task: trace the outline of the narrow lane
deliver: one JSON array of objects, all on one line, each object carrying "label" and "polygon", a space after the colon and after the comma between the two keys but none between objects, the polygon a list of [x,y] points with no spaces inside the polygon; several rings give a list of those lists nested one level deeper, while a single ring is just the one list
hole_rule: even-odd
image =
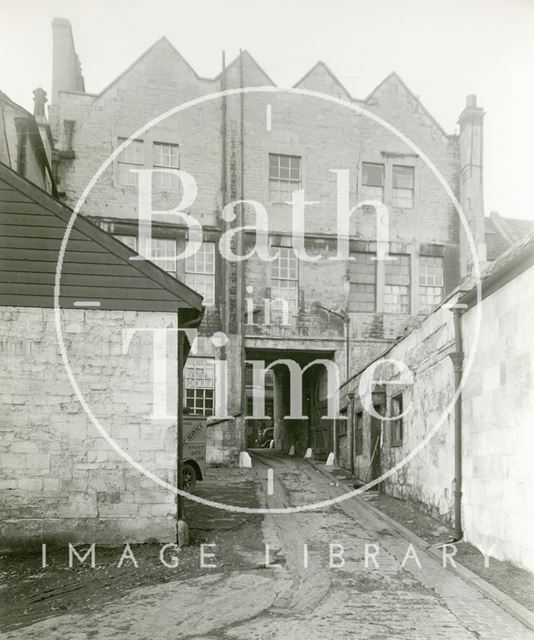
[{"label": "narrow lane", "polygon": [[[180,576],[188,562],[176,566],[175,577],[163,582],[132,587],[104,600],[88,613],[82,603],[66,612],[55,611],[40,621],[9,631],[1,637],[10,640],[91,640],[103,638],[138,640],[322,640],[331,638],[357,640],[534,640],[534,633],[420,549],[411,549],[413,556],[406,558],[410,543],[378,518],[362,499],[355,498],[315,511],[284,514],[266,513],[262,518],[191,507],[188,514],[205,533],[205,542],[214,544],[207,568]],[[253,470],[216,470],[204,489],[214,500],[276,508],[315,503],[340,494],[344,491],[306,462],[263,450],[253,453]],[[273,470],[273,492],[268,491],[268,468]],[[192,546],[185,555],[200,555],[199,547]],[[265,545],[269,546],[269,565],[265,567]],[[67,582],[71,572],[64,569]]]},{"label": "narrow lane", "polygon": [[[480,638],[484,640],[509,640],[534,638],[534,633],[420,549],[414,549],[409,542],[378,519],[360,498],[352,498],[329,508],[293,514],[267,514],[265,520],[265,538],[285,561],[284,565],[291,578],[290,595],[286,592],[274,604],[278,618],[258,619],[232,629],[230,637],[251,638],[318,638],[333,637],[390,639],[395,638]],[[274,495],[268,496],[265,491],[266,482],[261,483],[264,504],[270,507],[294,506],[318,502],[344,492],[304,461],[264,450],[254,453],[256,467],[260,477],[270,466],[274,471]],[[304,558],[305,544],[308,551],[307,568]],[[329,556],[332,543],[334,556]]]}]

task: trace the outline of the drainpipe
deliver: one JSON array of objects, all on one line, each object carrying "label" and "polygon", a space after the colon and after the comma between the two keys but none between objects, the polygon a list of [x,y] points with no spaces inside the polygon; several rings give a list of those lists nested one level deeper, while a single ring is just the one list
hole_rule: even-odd
[{"label": "drainpipe", "polygon": [[348,423],[347,428],[348,435],[349,457],[349,465],[351,474],[354,475],[354,444],[355,440],[354,421],[354,393],[355,392],[351,391],[347,393],[348,399],[348,406],[347,411]]},{"label": "drainpipe", "polygon": [[[243,310],[243,304],[245,296],[245,261],[241,261],[238,265],[238,273],[239,281],[238,294],[239,298],[238,303],[239,314],[238,319],[240,331],[241,343],[241,415],[246,416],[245,362],[246,358],[245,353],[245,320]],[[240,140],[240,196],[241,200],[245,200],[245,184],[244,173],[245,169],[244,152],[245,145],[244,140],[244,93],[241,91],[239,104],[240,116],[239,136]],[[244,236],[242,228],[244,224],[245,207],[242,202],[239,210],[240,214],[238,223],[241,230],[237,239],[237,246],[238,254],[242,256],[244,243]],[[244,86],[243,50],[240,50],[239,63],[239,82],[241,90]],[[243,439],[246,440],[246,434]]]},{"label": "drainpipe", "polygon": [[350,319],[349,315],[345,309],[344,316],[345,333],[346,367],[346,380],[348,381],[350,377]]},{"label": "drainpipe", "polygon": [[463,361],[462,330],[461,325],[462,311],[468,305],[460,304],[455,304],[450,307],[453,312],[455,349],[450,355],[453,364],[454,372],[454,383],[455,393],[457,394],[454,411],[454,439],[455,461],[454,498],[454,541],[457,542],[463,539],[462,516],[462,402],[461,386],[463,373]]},{"label": "drainpipe", "polygon": [[[221,166],[221,211],[226,206],[227,202],[227,97],[223,95],[221,107],[221,157],[222,161]],[[223,330],[228,336],[229,332],[228,299],[229,297],[229,291],[227,287],[227,278],[226,261],[222,258],[218,263],[220,267],[220,276],[219,283],[221,284],[219,298],[221,313]],[[223,49],[222,54],[221,86],[220,87],[221,91],[226,91],[227,87],[225,53]],[[225,220],[219,220],[221,233],[227,230]],[[221,346],[221,358],[226,361],[226,345]]]},{"label": "drainpipe", "polygon": [[[183,491],[183,464],[184,444],[183,421],[183,371],[185,362],[184,353],[184,335],[183,331],[178,331],[178,346],[177,357],[178,379],[177,402],[177,485],[178,491]],[[189,542],[189,534],[187,525],[185,521],[184,505],[185,497],[177,492],[177,542],[179,546],[187,546]]]},{"label": "drainpipe", "polygon": [[[183,418],[184,412],[184,367],[187,355],[185,345],[185,337],[184,329],[191,328],[197,328],[199,324],[198,318],[191,320],[186,320],[180,324],[180,318],[177,314],[177,389],[177,418],[176,463],[176,486],[179,491],[184,491],[183,478],[184,436]],[[177,510],[176,517],[176,537],[178,546],[182,547],[189,545],[189,529],[185,517],[185,497],[177,492],[176,497]]]}]

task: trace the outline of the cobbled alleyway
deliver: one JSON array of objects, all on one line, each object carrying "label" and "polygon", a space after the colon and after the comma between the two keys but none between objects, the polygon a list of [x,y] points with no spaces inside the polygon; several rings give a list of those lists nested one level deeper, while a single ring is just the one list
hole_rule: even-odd
[{"label": "cobbled alleyway", "polygon": [[[534,633],[423,551],[410,547],[410,543],[378,519],[362,499],[352,498],[331,506],[293,513],[237,514],[194,504],[187,509],[197,545],[185,553],[181,571],[171,576],[166,568],[165,579],[133,583],[128,589],[109,589],[105,597],[93,596],[90,606],[83,607],[81,591],[79,609],[75,601],[66,612],[52,610],[31,623],[20,619],[2,637],[14,640],[31,639],[86,640],[97,638],[140,640],[195,639],[289,640],[337,638],[376,640],[412,639],[507,640],[534,638]],[[305,461],[264,450],[253,453],[253,470],[212,470],[210,479],[198,486],[200,495],[231,504],[279,509],[315,503],[340,494],[342,490]],[[213,567],[197,567],[199,542],[215,545],[206,548],[204,562]],[[269,551],[269,567],[266,563],[265,544]],[[274,470],[269,483],[268,469]]]}]

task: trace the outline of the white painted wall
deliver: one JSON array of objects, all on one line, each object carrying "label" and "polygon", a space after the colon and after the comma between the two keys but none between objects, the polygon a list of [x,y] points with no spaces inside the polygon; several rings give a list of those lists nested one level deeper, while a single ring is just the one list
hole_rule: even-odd
[{"label": "white painted wall", "polygon": [[[492,556],[513,562],[534,572],[534,378],[534,267],[532,267],[482,301],[482,326],[472,371],[466,381],[463,397],[464,496],[463,503],[465,538],[475,546],[488,550],[494,545]],[[465,313],[463,322],[464,350],[468,355],[472,349],[475,325],[475,309]]]}]

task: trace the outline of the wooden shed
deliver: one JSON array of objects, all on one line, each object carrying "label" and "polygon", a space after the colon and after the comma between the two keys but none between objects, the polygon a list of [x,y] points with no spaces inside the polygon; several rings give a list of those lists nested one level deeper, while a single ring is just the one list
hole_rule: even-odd
[{"label": "wooden shed", "polygon": [[[25,541],[48,540],[118,543],[122,541],[175,540],[176,504],[174,493],[159,486],[128,462],[127,456],[169,485],[176,484],[176,446],[178,391],[180,385],[177,328],[196,328],[201,322],[203,310],[201,296],[151,262],[131,259],[137,254],[79,214],[74,221],[64,256],[59,293],[61,332],[72,375],[85,402],[103,429],[99,431],[82,405],[66,372],[56,329],[54,303],[54,283],[60,248],[72,211],[6,166],[0,163],[0,442],[0,509],[3,515],[0,536],[3,547]],[[154,415],[153,403],[156,384],[165,385],[165,415]],[[164,359],[156,355],[155,333],[164,329],[169,337]],[[106,434],[127,455],[123,456],[110,446]]]}]

